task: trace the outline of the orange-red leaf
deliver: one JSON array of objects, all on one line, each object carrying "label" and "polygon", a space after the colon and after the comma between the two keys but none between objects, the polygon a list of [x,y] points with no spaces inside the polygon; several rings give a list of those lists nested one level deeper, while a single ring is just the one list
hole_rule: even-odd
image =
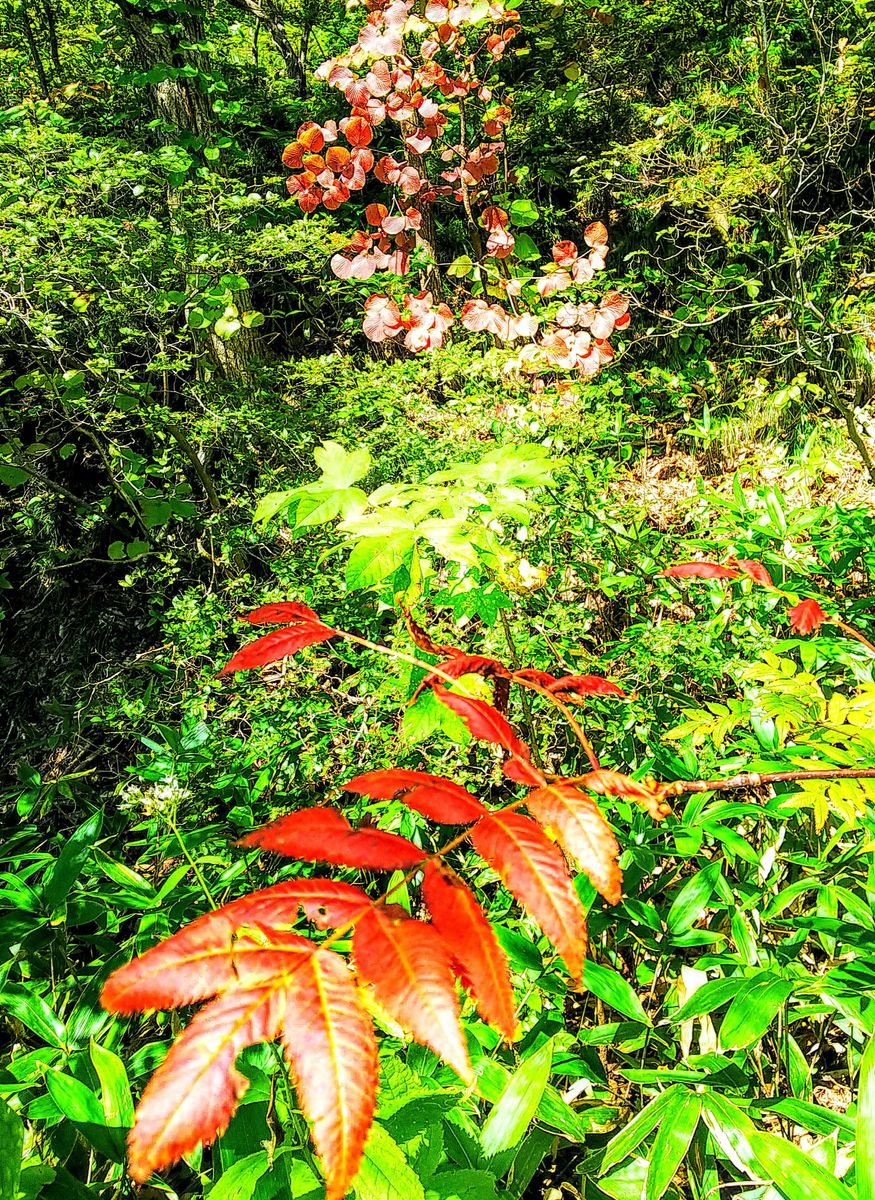
[{"label": "orange-red leaf", "polygon": [[657,787],[634,780],[622,773],[608,769],[601,768],[584,775],[579,781],[581,785],[598,794],[606,795],[611,794],[633,799],[642,805],[656,820],[660,820],[671,811],[665,800],[664,795]]},{"label": "orange-red leaf", "polygon": [[343,785],[344,789],[376,799],[388,799],[399,798],[410,807],[430,819],[443,824],[467,824],[477,820],[487,811],[477,798],[461,786],[449,780],[423,772],[398,768],[374,771],[356,777]]},{"label": "orange-red leaf", "polygon": [[376,829],[354,829],[337,809],[315,806],[286,816],[240,840],[240,845],[254,845],[295,858],[370,869],[392,869],[413,867],[425,857],[424,851],[399,835]]},{"label": "orange-red leaf", "polygon": [[409,609],[402,605],[401,608],[412,639],[417,647],[427,653],[442,657],[453,657],[463,652],[453,647],[435,642],[429,633],[419,623],[415,621]]},{"label": "orange-red leaf", "polygon": [[111,974],[104,987],[100,1002],[110,1011],[123,1014],[180,1006],[203,1000],[236,985],[238,978],[233,959],[236,938],[254,925],[289,930],[297,921],[299,908],[320,928],[340,928],[372,903],[364,892],[349,884],[333,880],[303,879],[287,881],[248,895],[206,914]]},{"label": "orange-red leaf", "polygon": [[753,560],[739,559],[734,561],[742,572],[755,582],[768,587],[773,586],[773,581],[768,571],[763,564]]},{"label": "orange-red leaf", "polygon": [[[487,678],[510,678],[512,673],[496,659],[485,656],[460,654],[438,664],[437,669],[455,679],[467,674],[475,674]],[[437,682],[441,677],[435,674],[429,676],[426,682],[431,683]]]},{"label": "orange-red leaf", "polygon": [[326,1200],[342,1200],[358,1170],[366,1138],[372,1122],[377,1084],[377,1047],[371,1020],[365,1011],[352,975],[345,961],[330,950],[315,953],[289,978],[287,990],[287,1004],[283,1032],[283,1044],[302,1110],[312,1124],[313,1140],[326,1174]]},{"label": "orange-red leaf", "polygon": [[577,979],[581,975],[586,944],[586,930],[582,908],[572,885],[563,855],[557,846],[547,838],[535,821],[517,812],[500,811],[482,819],[471,831],[470,838],[475,849],[495,870],[508,888],[539,925],[562,956],[572,976]]},{"label": "orange-red leaf", "polygon": [[235,989],[221,996],[199,1012],[174,1045],[150,1081],[139,1104],[134,1125],[128,1140],[129,1171],[133,1179],[144,1184],[154,1171],[170,1166],[200,1143],[208,1144],[225,1130],[249,1082],[234,1066],[236,1058],[245,1047],[275,1038],[286,1014],[285,989],[273,983],[249,989]]},{"label": "orange-red leaf", "polygon": [[436,684],[433,690],[437,698],[460,716],[474,737],[504,747],[516,762],[514,766],[517,773],[511,774],[511,764],[506,764],[505,773],[521,782],[540,781],[540,777],[531,765],[531,755],[528,746],[517,737],[507,720],[498,713],[494,707],[481,700],[462,696]]},{"label": "orange-red leaf", "polygon": [[624,697],[625,693],[619,686],[611,681],[599,676],[588,674],[590,675],[573,675],[561,677],[550,684],[547,690],[554,693],[569,692],[579,695],[610,695]]},{"label": "orange-red leaf", "polygon": [[360,981],[371,985],[378,1004],[417,1040],[430,1047],[453,1067],[467,1083],[473,1080],[453,977],[450,951],[438,931],[425,923],[410,918],[398,907],[372,909],[358,923],[353,934],[353,958]]},{"label": "orange-red leaf", "polygon": [[292,655],[307,646],[337,636],[334,630],[318,621],[303,621],[288,628],[274,631],[247,644],[233,656],[219,673],[220,677],[233,672],[266,665]]},{"label": "orange-red leaf", "polygon": [[516,1033],[515,1005],[506,956],[490,924],[470,890],[446,866],[431,860],[426,866],[422,893],[435,927],[444,938],[458,967],[463,984],[471,993],[484,1020],[496,1027],[508,1041],[512,1041]]},{"label": "orange-red leaf", "polygon": [[587,875],[595,888],[612,905],[621,901],[622,874],[617,861],[620,851],[616,838],[593,800],[572,785],[559,783],[532,791],[526,798],[526,805],[530,813],[578,864]]},{"label": "orange-red leaf", "polygon": [[532,683],[542,687],[548,687],[556,682],[556,677],[547,672],[532,668],[524,668],[514,672],[513,678],[518,681]]},{"label": "orange-red leaf", "polygon": [[732,567],[728,567],[708,562],[690,562],[673,565],[659,573],[665,577],[693,577],[707,579],[735,579],[739,577],[739,569]]},{"label": "orange-red leaf", "polygon": [[804,635],[817,630],[824,621],[828,620],[828,615],[815,599],[805,599],[789,610],[788,615],[791,626],[795,632]]},{"label": "orange-red leaf", "polygon": [[241,614],[241,619],[253,624],[285,624],[296,621],[316,622],[321,624],[320,619],[313,609],[299,602],[276,602],[261,606],[255,610],[245,614]]}]

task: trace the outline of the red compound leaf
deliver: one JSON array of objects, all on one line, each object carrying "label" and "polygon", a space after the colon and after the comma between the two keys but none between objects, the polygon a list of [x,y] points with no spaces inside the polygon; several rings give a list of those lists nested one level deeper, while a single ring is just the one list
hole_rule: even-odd
[{"label": "red compound leaf", "polygon": [[572,885],[564,858],[559,848],[547,838],[536,822],[518,812],[497,812],[481,820],[471,831],[470,838],[475,849],[495,870],[508,888],[538,924],[562,956],[573,978],[580,979],[586,947],[586,930],[582,908]]},{"label": "red compound leaf", "polygon": [[622,874],[617,861],[620,851],[616,838],[593,800],[573,785],[557,783],[533,791],[526,797],[526,806],[531,814],[552,838],[557,841],[587,875],[595,888],[611,905],[621,902]]},{"label": "red compound leaf", "polygon": [[360,980],[373,988],[374,996],[379,1005],[417,1040],[428,1046],[453,1067],[467,1083],[473,1080],[453,977],[450,952],[439,932],[423,922],[414,920],[396,906],[372,909],[356,926],[353,938],[353,958]]},{"label": "red compound leaf", "polygon": [[478,799],[458,784],[444,778],[418,771],[397,768],[376,771],[360,775],[343,785],[344,789],[376,799],[400,799],[411,808],[430,819],[442,824],[463,825],[479,820],[487,811]]},{"label": "red compound leaf", "polygon": [[708,562],[689,562],[674,565],[660,572],[663,577],[676,578],[691,577],[707,579],[737,579],[740,573],[738,569]]},{"label": "red compound leaf", "polygon": [[416,865],[426,856],[423,851],[403,837],[377,829],[354,829],[339,810],[322,807],[311,807],[283,817],[271,824],[248,835],[239,844],[246,846],[255,846],[299,859],[377,870],[407,869]]},{"label": "red compound leaf", "polygon": [[815,599],[805,599],[799,603],[788,612],[789,621],[793,630],[800,635],[806,635],[812,632],[817,632],[823,622],[829,620],[828,615]]},{"label": "red compound leaf", "polygon": [[433,860],[427,864],[422,889],[423,898],[431,914],[433,924],[448,945],[464,985],[474,998],[481,1016],[501,1032],[509,1042],[516,1036],[515,1006],[506,956],[490,924],[472,893],[448,867]]}]

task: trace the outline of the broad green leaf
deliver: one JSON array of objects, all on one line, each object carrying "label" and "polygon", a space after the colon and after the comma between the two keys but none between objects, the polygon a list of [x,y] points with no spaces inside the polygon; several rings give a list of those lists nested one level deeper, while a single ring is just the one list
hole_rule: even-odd
[{"label": "broad green leaf", "polygon": [[675,1093],[663,1115],[650,1154],[650,1163],[644,1193],[644,1200],[661,1200],[685,1158],[700,1118],[702,1106],[701,1096],[693,1092],[682,1089]]},{"label": "broad green leaf", "polygon": [[659,1123],[678,1091],[685,1091],[678,1085],[673,1085],[654,1099],[625,1126],[606,1146],[599,1175],[605,1175],[614,1166],[630,1156]]},{"label": "broad green leaf", "polygon": [[871,1037],[860,1062],[857,1119],[856,1156],[856,1179],[858,1200],[875,1200],[875,1037]]},{"label": "broad green leaf", "polygon": [[63,1023],[41,997],[28,989],[27,985],[10,983],[0,993],[0,1007],[4,1008],[47,1044],[62,1050],[67,1050],[67,1031]]},{"label": "broad green leaf", "polygon": [[738,1169],[753,1174],[757,1174],[757,1160],[751,1145],[751,1136],[757,1132],[756,1127],[744,1111],[720,1093],[709,1091],[703,1097],[703,1118],[711,1134],[723,1152]]},{"label": "broad green leaf", "polygon": [[538,209],[531,200],[523,199],[517,199],[510,204],[508,211],[511,223],[518,227],[526,227],[536,223],[540,215]]},{"label": "broad green leaf", "polygon": [[267,1151],[262,1149],[239,1160],[223,1173],[207,1194],[207,1200],[241,1200],[252,1195],[256,1184],[267,1171],[269,1167]]},{"label": "broad green leaf", "polygon": [[748,981],[746,977],[740,975],[711,980],[701,986],[671,1018],[673,1023],[678,1024],[713,1011],[734,997]]},{"label": "broad green leaf", "polygon": [[703,914],[713,893],[717,878],[720,873],[722,862],[718,860],[711,863],[689,879],[682,887],[673,901],[666,917],[666,923],[670,932],[676,934],[689,930],[692,926]]},{"label": "broad green leaf", "polygon": [[426,1181],[425,1200],[496,1200],[496,1180],[489,1172],[463,1169],[447,1171],[436,1174]]},{"label": "broad green leaf", "polygon": [[66,898],[80,875],[94,843],[97,839],[101,830],[103,815],[101,810],[97,810],[79,826],[66,841],[58,858],[48,873],[43,886],[43,901],[47,911],[52,914]]},{"label": "broad green leaf", "polygon": [[490,1113],[483,1127],[481,1138],[481,1143],[486,1154],[492,1156],[521,1142],[537,1110],[549,1079],[553,1050],[552,1038],[520,1064],[512,1076],[500,1099]]},{"label": "broad green leaf", "polygon": [[332,488],[310,487],[302,489],[295,513],[295,528],[301,528],[324,524],[340,516],[346,517],[360,512],[364,509],[367,499],[365,493],[357,488]]},{"label": "broad green leaf", "polygon": [[541,253],[538,247],[531,237],[526,233],[522,233],[515,236],[514,255],[523,262],[531,262],[540,259]]},{"label": "broad green leaf", "polygon": [[726,1050],[744,1049],[761,1039],[784,1002],[793,990],[793,984],[769,973],[751,978],[745,987],[738,992],[726,1013],[719,1034],[721,1049]]},{"label": "broad green leaf", "polygon": [[62,1114],[68,1118],[92,1146],[101,1154],[115,1162],[123,1162],[125,1157],[125,1129],[119,1124],[111,1124],[105,1117],[103,1108],[97,1096],[82,1082],[67,1074],[56,1070],[46,1072],[46,1086],[50,1097]]},{"label": "broad green leaf", "polygon": [[126,1069],[121,1059],[112,1051],[101,1046],[92,1039],[89,1048],[91,1060],[100,1081],[102,1105],[107,1124],[114,1126],[120,1125],[129,1128],[133,1125],[134,1105]]},{"label": "broad green leaf", "polygon": [[314,457],[321,474],[320,486],[330,489],[346,489],[363,478],[371,468],[371,456],[368,450],[363,447],[350,452],[337,442],[326,441],[314,451]]},{"label": "broad green leaf", "polygon": [[631,1020],[647,1025],[652,1024],[632,986],[611,968],[588,960],[584,963],[583,984],[605,1003]]},{"label": "broad green leaf", "polygon": [[409,564],[414,548],[414,534],[410,531],[404,531],[384,538],[365,538],[355,546],[346,565],[345,576],[347,586],[351,591],[370,587],[390,577],[401,567]]},{"label": "broad green leaf", "polygon": [[853,1192],[831,1173],[822,1167],[790,1141],[772,1134],[758,1131],[751,1135],[750,1142],[763,1177],[773,1182],[786,1200],[853,1200]]},{"label": "broad green leaf", "polygon": [[253,518],[253,524],[265,523],[270,520],[290,504],[298,493],[296,489],[269,493],[259,499]]},{"label": "broad green leaf", "polygon": [[358,1200],[426,1200],[423,1185],[414,1172],[402,1150],[381,1125],[375,1123],[372,1127],[366,1144],[361,1167],[353,1185]]},{"label": "broad green leaf", "polygon": [[0,1200],[16,1200],[20,1174],[24,1133],[24,1127],[21,1118],[4,1100],[0,1099]]}]

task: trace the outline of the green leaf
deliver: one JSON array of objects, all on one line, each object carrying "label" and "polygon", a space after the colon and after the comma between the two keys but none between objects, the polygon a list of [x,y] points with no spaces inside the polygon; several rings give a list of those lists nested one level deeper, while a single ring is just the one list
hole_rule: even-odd
[{"label": "green leaf", "polygon": [[653,1100],[626,1125],[624,1129],[612,1138],[605,1149],[599,1175],[604,1175],[614,1166],[630,1156],[659,1123],[677,1092],[685,1090],[678,1085],[673,1085]]},{"label": "green leaf", "polygon": [[108,546],[108,557],[112,560],[122,560],[125,556],[125,547],[123,541],[115,541]]},{"label": "green leaf", "polygon": [[672,904],[666,917],[666,923],[670,932],[676,934],[689,930],[692,926],[703,914],[713,893],[722,865],[722,861],[718,860],[711,863],[688,880],[679,891]]},{"label": "green leaf", "polygon": [[24,1131],[23,1122],[18,1115],[4,1100],[0,1100],[0,1200],[16,1200],[21,1167]]},{"label": "green leaf", "polygon": [[700,1118],[702,1107],[701,1097],[693,1092],[682,1089],[674,1094],[662,1117],[659,1128],[650,1153],[650,1163],[644,1193],[644,1200],[661,1200],[685,1158]]},{"label": "green leaf", "polygon": [[467,276],[472,272],[474,265],[473,261],[469,255],[463,255],[456,258],[447,269],[447,275],[452,278],[463,278]]},{"label": "green leaf", "polygon": [[724,1096],[716,1092],[710,1091],[705,1093],[703,1100],[703,1118],[712,1136],[728,1159],[740,1170],[757,1175],[757,1161],[751,1145],[751,1138],[758,1130],[745,1112]]},{"label": "green leaf", "polygon": [[552,1061],[553,1043],[551,1039],[520,1064],[512,1076],[501,1097],[490,1113],[483,1127],[481,1141],[484,1152],[491,1157],[520,1143],[537,1111],[549,1079]]},{"label": "green leaf", "polygon": [[703,984],[671,1018],[672,1023],[678,1024],[713,1011],[734,997],[748,981],[745,977],[739,975],[711,980]]},{"label": "green leaf", "polygon": [[774,1183],[786,1200],[851,1200],[854,1194],[831,1173],[827,1171],[791,1142],[772,1134],[756,1131],[749,1139],[763,1176]]},{"label": "green leaf", "polygon": [[584,965],[583,980],[584,985],[605,1003],[631,1020],[640,1022],[648,1026],[652,1024],[639,999],[629,983],[625,980],[613,969],[587,959]]},{"label": "green leaf", "polygon": [[489,1172],[463,1169],[440,1172],[428,1180],[425,1194],[426,1200],[496,1200],[496,1180]]},{"label": "green leaf", "polygon": [[347,488],[362,479],[371,469],[371,456],[368,450],[363,447],[350,452],[338,443],[333,441],[327,441],[314,451],[314,457],[322,475],[320,482],[324,487],[339,489]]},{"label": "green leaf", "polygon": [[90,1124],[102,1126],[106,1123],[103,1108],[98,1098],[84,1083],[61,1071],[49,1070],[46,1074],[45,1080],[48,1093],[62,1114],[77,1124]]},{"label": "green leaf", "polygon": [[149,552],[151,548],[149,543],[139,539],[134,539],[126,544],[126,554],[131,559],[135,559],[143,556]]},{"label": "green leaf", "polygon": [[415,536],[411,530],[404,530],[381,538],[364,538],[355,545],[346,566],[345,577],[347,586],[351,591],[370,587],[392,576],[400,567],[409,565],[414,550]]},{"label": "green leaf", "polygon": [[515,235],[515,240],[514,253],[519,260],[525,262],[531,262],[541,259],[541,253],[538,247],[531,237],[525,233]]},{"label": "green leaf", "polygon": [[857,1113],[856,1158],[855,1156],[858,1200],[875,1200],[875,1036],[869,1040],[861,1060],[859,1074],[859,1088]]},{"label": "green leaf", "polygon": [[91,1060],[100,1081],[103,1112],[108,1125],[129,1128],[133,1125],[134,1107],[130,1086],[125,1066],[120,1058],[112,1051],[99,1045],[92,1039],[89,1046]]},{"label": "green leaf", "polygon": [[228,1170],[224,1171],[218,1180],[207,1194],[207,1200],[240,1200],[244,1197],[251,1197],[255,1186],[269,1168],[268,1152],[262,1149],[235,1162]]},{"label": "green leaf", "polygon": [[6,462],[0,462],[0,482],[7,486],[19,486],[27,481],[30,477],[28,473]]},{"label": "green leaf", "polygon": [[720,1045],[723,1050],[733,1050],[746,1048],[761,1039],[784,1002],[794,989],[792,984],[770,973],[754,976],[738,993],[730,1005],[720,1029]]},{"label": "green leaf", "polygon": [[325,488],[310,487],[302,489],[301,496],[295,514],[295,528],[324,524],[340,516],[348,516],[362,511],[367,503],[367,497],[360,488]]},{"label": "green leaf", "polygon": [[27,985],[8,983],[0,993],[0,1007],[4,1008],[47,1044],[62,1050],[67,1050],[67,1032],[63,1023],[41,997],[28,989]]},{"label": "green leaf", "polygon": [[298,494],[296,489],[270,493],[260,498],[257,504],[253,518],[253,524],[259,524],[266,523],[289,505]]},{"label": "green leaf", "polygon": [[402,1150],[381,1125],[375,1123],[372,1127],[366,1144],[361,1167],[353,1185],[358,1200],[425,1200],[423,1185],[411,1168]]},{"label": "green leaf", "polygon": [[520,227],[532,226],[540,217],[539,211],[531,200],[523,199],[517,199],[512,202],[508,209],[511,224]]},{"label": "green leaf", "polygon": [[99,835],[102,826],[103,814],[101,810],[97,810],[68,838],[58,858],[48,873],[43,886],[42,898],[47,911],[52,914],[65,900],[82,871],[93,846]]}]

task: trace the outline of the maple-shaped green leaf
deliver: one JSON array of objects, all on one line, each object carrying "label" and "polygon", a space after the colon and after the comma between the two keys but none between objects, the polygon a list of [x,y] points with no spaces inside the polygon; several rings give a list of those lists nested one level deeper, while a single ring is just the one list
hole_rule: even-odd
[{"label": "maple-shaped green leaf", "polygon": [[371,456],[369,451],[363,447],[349,452],[339,443],[332,441],[326,441],[314,451],[314,457],[321,472],[320,486],[331,489],[345,489],[363,478],[371,468]]}]

